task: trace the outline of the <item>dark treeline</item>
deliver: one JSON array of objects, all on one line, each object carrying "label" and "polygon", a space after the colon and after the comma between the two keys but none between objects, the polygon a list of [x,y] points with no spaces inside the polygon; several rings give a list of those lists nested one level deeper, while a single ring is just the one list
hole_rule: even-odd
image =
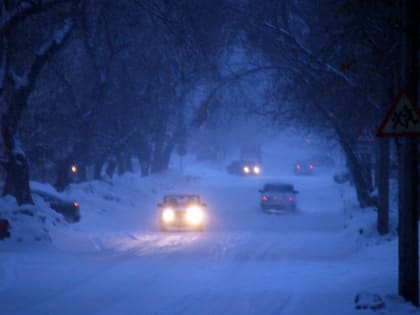
[{"label": "dark treeline", "polygon": [[[138,158],[143,176],[167,169],[171,154],[184,151],[188,137],[214,113],[236,107],[251,114],[267,116],[278,126],[296,125],[336,139],[342,148],[355,184],[361,207],[375,205],[370,177],[371,165],[358,150],[357,138],[362,130],[377,126],[391,102],[399,83],[397,79],[400,34],[398,1],[322,0],[259,1],[129,0],[124,1],[62,0],[3,0],[0,9],[0,103],[2,111],[3,163],[6,174],[4,193],[15,195],[19,203],[32,202],[27,182],[29,177],[51,181],[61,191],[71,182],[70,169],[72,164],[77,163],[80,180],[86,180],[86,168],[92,169],[93,178],[99,179],[105,174],[130,171],[132,157]],[[243,107],[224,101],[234,89],[245,95],[250,92],[254,100]],[[198,104],[192,104],[191,99],[199,89],[206,95]],[[258,99],[251,92],[254,88],[259,90]]]}]

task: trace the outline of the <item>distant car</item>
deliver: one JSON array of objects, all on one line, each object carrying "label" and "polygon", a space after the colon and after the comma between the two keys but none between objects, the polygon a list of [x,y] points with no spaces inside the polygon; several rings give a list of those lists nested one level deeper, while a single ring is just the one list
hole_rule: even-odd
[{"label": "distant car", "polygon": [[64,199],[57,195],[50,192],[42,191],[43,190],[31,189],[32,193],[37,195],[41,197],[45,202],[49,203],[50,207],[57,212],[63,215],[64,219],[69,222],[79,222],[81,218],[80,210],[80,206],[78,202]]},{"label": "distant car", "polygon": [[261,166],[259,162],[258,161],[248,160],[241,161],[239,160],[235,160],[227,167],[227,171],[231,174],[239,175],[243,176],[248,175],[259,175],[261,172]]},{"label": "distant car", "polygon": [[204,230],[205,219],[206,215],[205,210],[207,206],[200,199],[199,195],[181,194],[173,194],[163,196],[163,202],[158,204],[160,211],[160,231],[167,231],[170,229],[176,229],[185,228],[200,231]]},{"label": "distant car", "polygon": [[315,171],[315,166],[313,162],[309,161],[300,161],[294,164],[294,174],[297,175],[313,175]]},{"label": "distant car", "polygon": [[297,196],[298,192],[292,184],[286,183],[276,182],[278,183],[268,183],[263,186],[259,191],[261,195],[260,198],[260,206],[263,211],[280,211],[278,210],[296,211],[297,207],[296,194]]}]

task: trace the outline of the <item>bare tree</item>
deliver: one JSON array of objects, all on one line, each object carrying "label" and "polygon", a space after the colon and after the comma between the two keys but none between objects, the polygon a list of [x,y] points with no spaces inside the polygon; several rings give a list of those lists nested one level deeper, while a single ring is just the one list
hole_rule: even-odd
[{"label": "bare tree", "polygon": [[17,66],[11,58],[17,54],[10,42],[16,34],[14,33],[16,25],[20,23],[24,23],[29,16],[49,9],[58,3],[51,1],[41,1],[37,4],[30,1],[24,1],[13,7],[8,9],[4,5],[1,12],[3,24],[0,29],[0,35],[3,40],[3,50],[2,77],[3,88],[1,90],[7,107],[2,116],[2,134],[7,156],[7,160],[5,164],[6,174],[6,180],[3,193],[12,195],[16,197],[18,204],[33,203],[29,187],[29,176],[28,163],[18,135],[18,128],[21,117],[27,106],[29,97],[35,88],[36,82],[43,68],[47,62],[63,44],[73,26],[73,22],[70,17],[65,20],[62,26],[58,28],[49,35],[47,39],[40,43],[31,60],[23,70],[21,64],[17,65],[21,68],[21,73],[17,73]]}]

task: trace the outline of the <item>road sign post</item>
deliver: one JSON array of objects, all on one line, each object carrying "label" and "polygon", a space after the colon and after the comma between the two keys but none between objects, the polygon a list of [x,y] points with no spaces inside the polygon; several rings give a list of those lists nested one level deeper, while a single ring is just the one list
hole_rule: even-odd
[{"label": "road sign post", "polygon": [[404,137],[398,141],[399,165],[399,267],[399,294],[414,305],[419,306],[419,264],[418,241],[418,197],[417,142],[415,137],[420,136],[420,113],[416,105],[417,98],[418,70],[417,52],[418,40],[418,25],[417,14],[420,8],[418,0],[402,1],[402,29],[401,52],[401,84],[406,87],[408,91],[402,91],[392,105],[378,131],[377,136],[388,137]]},{"label": "road sign post", "polygon": [[399,293],[407,300],[418,306],[419,302],[418,295],[419,291],[418,234],[418,192],[417,153],[417,144],[416,137],[420,135],[420,113],[414,102],[406,91],[401,91],[392,105],[380,127],[377,133],[377,137],[402,137],[398,139],[399,171],[399,223],[398,227],[399,239]]}]

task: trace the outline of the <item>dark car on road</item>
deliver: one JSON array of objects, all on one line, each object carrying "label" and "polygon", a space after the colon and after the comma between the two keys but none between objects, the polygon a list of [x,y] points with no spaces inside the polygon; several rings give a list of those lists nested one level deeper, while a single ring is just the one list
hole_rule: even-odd
[{"label": "dark car on road", "polygon": [[259,190],[260,194],[260,206],[263,211],[285,211],[283,210],[292,211],[296,211],[297,207],[296,194],[297,196],[298,192],[292,184],[286,183],[277,182],[275,183],[268,183],[264,185],[262,189]]},{"label": "dark car on road", "polygon": [[294,164],[294,174],[297,175],[313,175],[315,171],[315,166],[313,162],[311,161],[300,161]]},{"label": "dark car on road", "polygon": [[236,175],[244,176],[249,175],[253,175],[255,176],[260,174],[261,172],[261,166],[259,162],[254,160],[236,160],[231,162],[231,164],[227,166],[227,169],[228,173]]},{"label": "dark car on road", "polygon": [[170,229],[183,229],[185,228],[198,231],[204,231],[206,204],[202,202],[198,195],[186,194],[173,194],[171,195],[165,195],[162,202],[158,204],[160,211],[159,218],[161,231],[167,231]]},{"label": "dark car on road", "polygon": [[68,200],[51,192],[35,189],[31,189],[32,193],[39,196],[46,202],[50,205],[51,208],[62,215],[66,221],[71,222],[79,222],[81,218],[80,209],[80,204],[76,201]]}]

